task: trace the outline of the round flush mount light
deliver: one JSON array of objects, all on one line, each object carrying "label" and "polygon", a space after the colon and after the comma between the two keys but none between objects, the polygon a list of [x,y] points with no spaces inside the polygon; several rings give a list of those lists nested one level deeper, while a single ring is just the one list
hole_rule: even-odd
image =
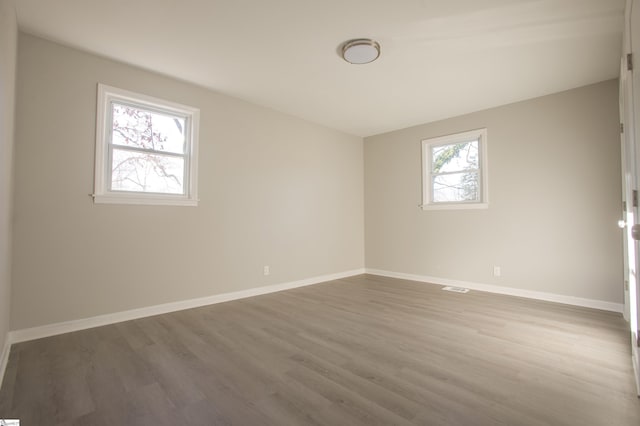
[{"label": "round flush mount light", "polygon": [[380,46],[376,41],[369,39],[353,39],[355,40],[350,40],[344,43],[342,47],[342,56],[344,60],[352,64],[364,64],[372,62],[378,58],[380,54]]}]

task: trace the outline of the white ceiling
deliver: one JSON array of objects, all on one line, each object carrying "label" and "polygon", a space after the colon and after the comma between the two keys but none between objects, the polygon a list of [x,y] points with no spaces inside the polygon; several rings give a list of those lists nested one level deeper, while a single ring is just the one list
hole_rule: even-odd
[{"label": "white ceiling", "polygon": [[[376,134],[573,88],[616,77],[618,72],[623,24],[624,0],[54,0],[15,0],[21,30],[52,40],[205,86],[214,90],[360,136]],[[338,56],[339,45],[350,38],[373,38],[381,44],[381,58],[369,65],[350,65]]]}]

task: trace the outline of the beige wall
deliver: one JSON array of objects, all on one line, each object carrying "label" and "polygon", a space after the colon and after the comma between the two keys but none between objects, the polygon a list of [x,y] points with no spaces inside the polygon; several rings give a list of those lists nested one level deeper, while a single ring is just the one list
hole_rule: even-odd
[{"label": "beige wall", "polygon": [[[367,268],[559,294],[618,303],[622,302],[622,251],[621,232],[615,225],[621,216],[620,157],[617,81],[607,82],[433,123],[371,137],[365,139],[365,251]],[[423,211],[417,207],[421,202],[421,139],[483,127],[488,128],[490,205],[488,210]],[[502,266],[501,278],[493,277],[493,265]]]},{"label": "beige wall", "polygon": [[[12,329],[18,329],[323,275],[364,267],[363,240],[363,150],[361,139],[178,81],[23,34],[19,34],[15,179],[14,271]],[[89,196],[93,189],[96,89],[98,82],[197,107],[201,110],[198,207],[95,205]],[[271,276],[263,276],[263,265],[271,265]]]},{"label": "beige wall", "polygon": [[14,140],[14,119],[17,30],[15,11],[12,3],[6,0],[0,0],[0,363],[9,329],[11,280],[11,234],[12,198],[12,160]]}]

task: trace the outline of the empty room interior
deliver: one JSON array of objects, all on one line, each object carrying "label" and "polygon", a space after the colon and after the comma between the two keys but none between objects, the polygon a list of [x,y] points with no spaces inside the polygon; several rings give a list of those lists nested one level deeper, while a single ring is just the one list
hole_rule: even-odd
[{"label": "empty room interior", "polygon": [[640,4],[639,0],[327,0],[113,0],[0,0],[0,423],[23,425],[640,425],[639,293],[640,74]]}]

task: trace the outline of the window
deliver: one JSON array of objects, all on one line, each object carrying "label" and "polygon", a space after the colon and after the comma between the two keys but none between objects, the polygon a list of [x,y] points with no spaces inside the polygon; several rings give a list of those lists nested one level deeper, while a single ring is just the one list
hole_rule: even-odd
[{"label": "window", "polygon": [[149,204],[184,205],[197,206],[197,153],[199,110],[108,86],[99,84],[98,89],[94,201],[97,203]]},{"label": "window", "polygon": [[487,129],[480,129],[446,136],[422,140],[423,164],[423,209],[451,209],[488,208],[487,169]]}]

